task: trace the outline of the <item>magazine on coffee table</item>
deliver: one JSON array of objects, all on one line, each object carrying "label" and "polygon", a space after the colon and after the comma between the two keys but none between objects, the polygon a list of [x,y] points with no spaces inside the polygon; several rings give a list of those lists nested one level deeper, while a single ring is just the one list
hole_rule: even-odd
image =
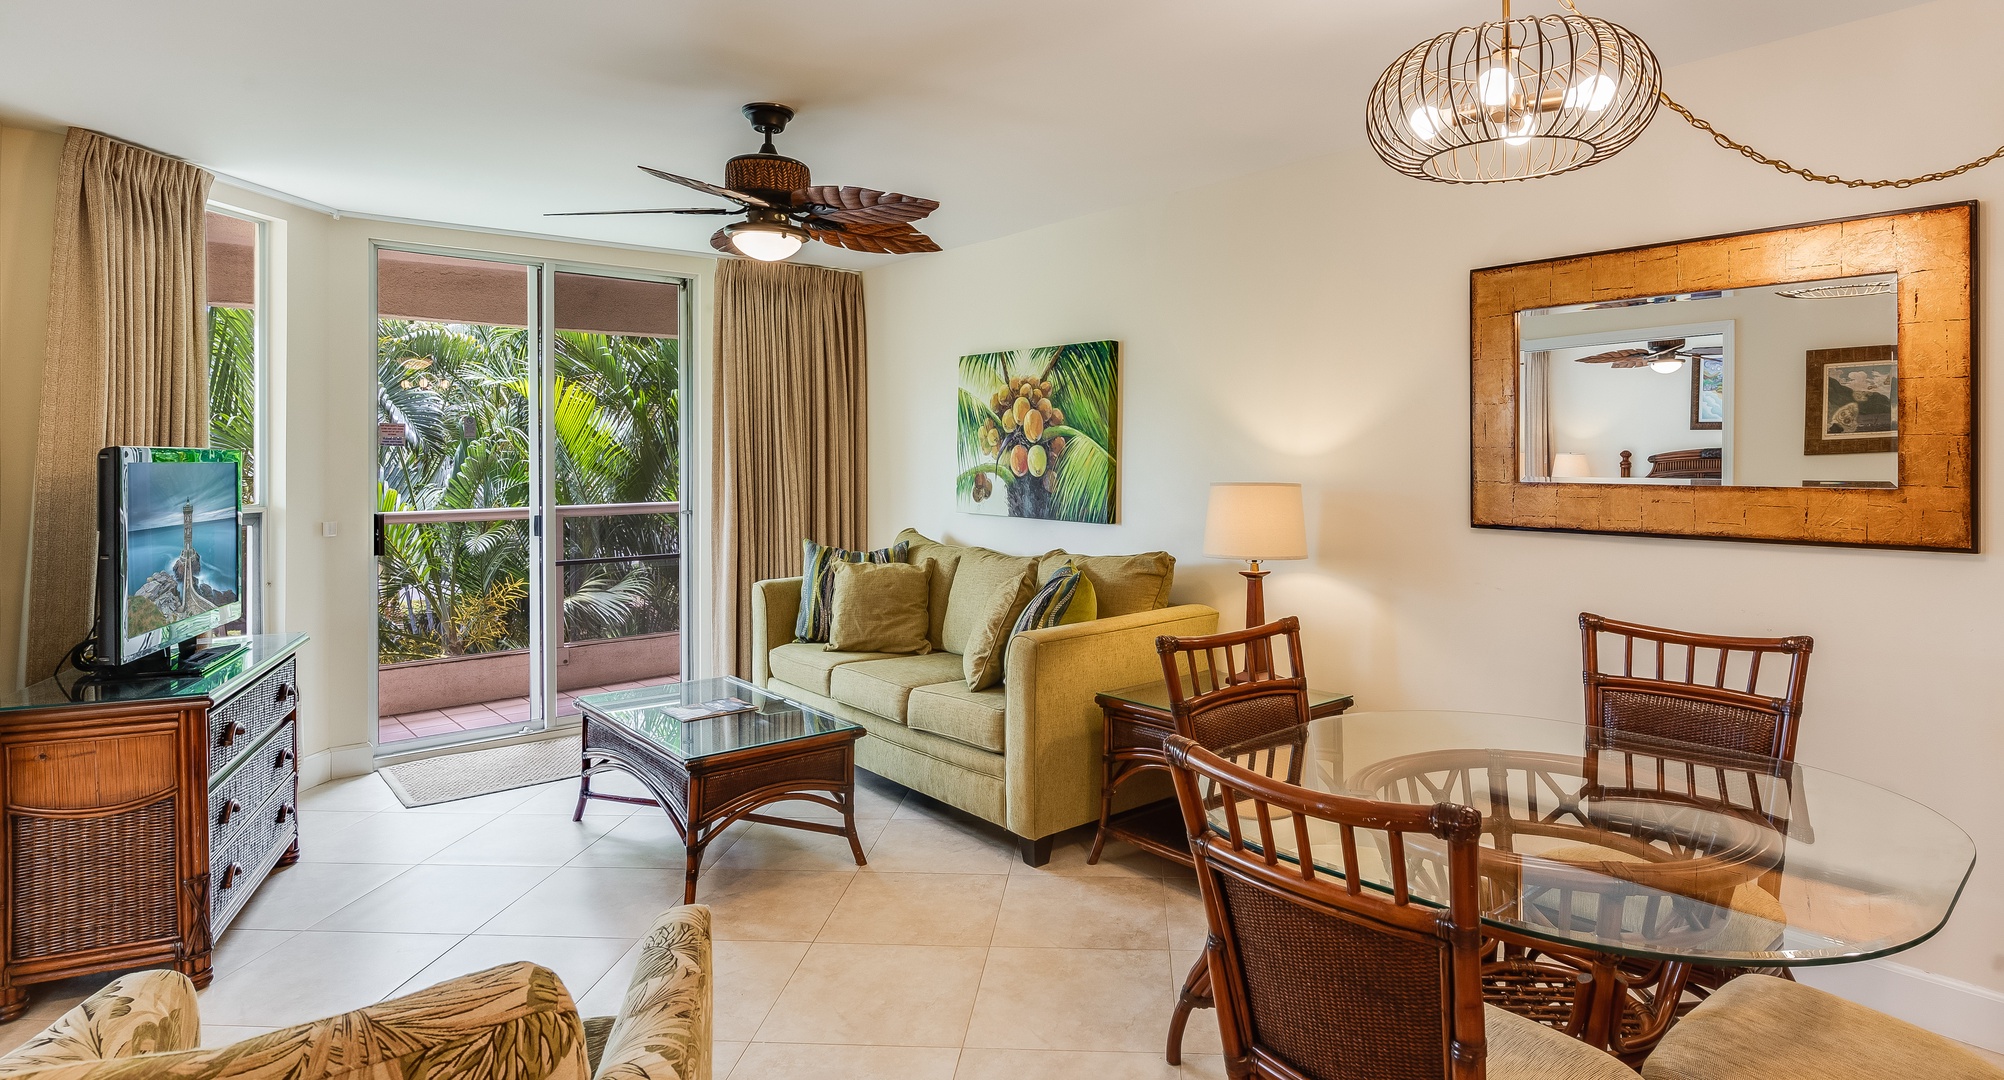
[{"label": "magazine on coffee table", "polygon": [[756,704],[734,697],[724,697],[696,704],[665,707],[667,714],[685,722],[756,710]]}]

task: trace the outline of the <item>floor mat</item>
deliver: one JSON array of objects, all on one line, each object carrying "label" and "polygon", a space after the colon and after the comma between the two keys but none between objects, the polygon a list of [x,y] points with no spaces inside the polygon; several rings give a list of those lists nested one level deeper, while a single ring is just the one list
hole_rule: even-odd
[{"label": "floor mat", "polygon": [[390,789],[406,807],[427,806],[579,776],[581,765],[581,737],[571,736],[433,757],[387,767],[380,772]]}]

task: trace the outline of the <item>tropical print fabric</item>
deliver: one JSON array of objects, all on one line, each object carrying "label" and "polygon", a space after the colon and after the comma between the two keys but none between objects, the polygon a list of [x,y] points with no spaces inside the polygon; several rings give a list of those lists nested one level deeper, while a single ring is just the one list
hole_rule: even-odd
[{"label": "tropical print fabric", "polygon": [[811,540],[803,540],[802,598],[795,630],[795,640],[807,642],[827,642],[832,612],[833,568],[837,562],[864,563],[883,563],[904,562],[910,543],[903,540],[887,548],[858,552],[836,547],[825,547]]},{"label": "tropical print fabric", "polygon": [[710,1057],[712,1043],[711,914],[707,906],[691,905],[666,911],[642,940],[640,958],[593,1080],[711,1080]]},{"label": "tropical print fabric", "polygon": [[1084,577],[1076,567],[1067,566],[1056,573],[1033,595],[1013,626],[1012,634],[1059,625],[1063,620],[1081,586]]},{"label": "tropical print fabric", "polygon": [[[180,976],[158,971],[119,979],[76,1011],[101,1003],[82,1028],[67,1026],[69,1017],[0,1062],[0,1078],[44,1080],[507,1080],[587,1080],[584,1031],[573,1002],[557,976],[547,968],[519,962],[468,975],[392,1001],[207,1050],[186,1048],[198,1043],[192,990]],[[81,1059],[72,1055],[96,1044],[108,1053],[103,1059]],[[145,1052],[138,1048],[149,1043],[179,1052]],[[119,1046],[130,1047],[135,1055],[114,1056]],[[157,1019],[133,1021],[144,1012]]]},{"label": "tropical print fabric", "polygon": [[35,1037],[0,1059],[0,1078],[37,1075],[46,1067],[195,1049],[200,1043],[195,987],[186,976],[171,970],[148,970],[120,976],[68,1012]]}]

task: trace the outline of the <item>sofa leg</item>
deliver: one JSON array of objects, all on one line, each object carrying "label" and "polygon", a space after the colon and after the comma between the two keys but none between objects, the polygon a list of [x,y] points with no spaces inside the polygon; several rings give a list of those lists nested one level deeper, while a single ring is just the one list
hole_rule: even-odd
[{"label": "sofa leg", "polygon": [[1055,834],[1038,839],[1017,838],[1020,856],[1025,865],[1032,867],[1041,867],[1047,864],[1051,857]]}]

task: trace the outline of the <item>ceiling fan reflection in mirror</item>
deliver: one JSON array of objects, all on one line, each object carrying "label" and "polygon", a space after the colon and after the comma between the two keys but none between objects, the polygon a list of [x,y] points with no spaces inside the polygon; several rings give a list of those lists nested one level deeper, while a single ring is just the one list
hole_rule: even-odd
[{"label": "ceiling fan reflection in mirror", "polygon": [[736,203],[736,208],[670,208],[552,213],[544,216],[675,215],[745,215],[744,220],[724,226],[710,237],[711,246],[722,253],[743,255],[763,261],[780,261],[791,257],[809,240],[851,250],[889,255],[939,251],[937,243],[911,225],[940,207],[934,200],[852,186],[812,185],[807,164],[778,153],[772,140],[795,117],[791,107],[764,101],[743,106],[743,113],[765,140],[758,152],[731,157],[725,165],[725,183],[720,186],[643,165],[639,168],[652,176]]},{"label": "ceiling fan reflection in mirror", "polygon": [[1682,368],[1686,360],[1710,357],[1722,357],[1724,351],[1722,346],[1703,346],[1687,347],[1687,339],[1663,339],[1646,342],[1646,347],[1618,349],[1578,358],[1576,362],[1589,364],[1606,363],[1615,369],[1647,367],[1659,373],[1674,373]]}]

